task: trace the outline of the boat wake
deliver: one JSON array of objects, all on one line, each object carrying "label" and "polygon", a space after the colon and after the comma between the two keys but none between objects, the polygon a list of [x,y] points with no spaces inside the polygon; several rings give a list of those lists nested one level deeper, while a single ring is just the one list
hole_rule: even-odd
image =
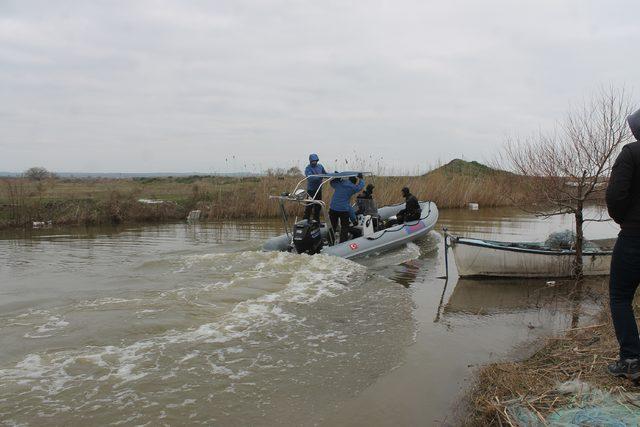
[{"label": "boat wake", "polygon": [[[370,274],[365,266],[340,258],[321,255],[310,256],[276,252],[241,251],[232,253],[186,254],[164,261],[147,261],[131,268],[137,278],[147,271],[157,281],[163,280],[163,290],[137,289],[83,299],[45,311],[28,311],[0,319],[0,331],[9,339],[29,339],[26,353],[13,355],[0,365],[0,418],[17,424],[55,420],[56,424],[73,421],[80,413],[84,422],[103,423],[119,420],[135,424],[175,419],[206,423],[231,421],[247,411],[248,406],[257,405],[262,411],[253,411],[257,422],[267,412],[273,420],[291,421],[291,413],[304,414],[320,404],[294,397],[326,394],[329,401],[366,386],[361,378],[372,378],[394,367],[414,332],[410,296],[389,287],[375,284],[386,279]],[[318,393],[318,388],[332,389],[332,393]],[[294,405],[310,408],[292,410]],[[175,285],[167,290],[167,281]]]}]

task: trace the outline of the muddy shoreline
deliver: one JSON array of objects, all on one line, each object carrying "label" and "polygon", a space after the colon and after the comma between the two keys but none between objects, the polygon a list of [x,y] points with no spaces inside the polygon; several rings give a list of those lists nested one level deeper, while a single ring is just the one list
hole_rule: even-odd
[{"label": "muddy shoreline", "polygon": [[[601,285],[596,288],[596,296],[601,307],[600,312],[587,325],[573,326],[562,333],[547,339],[530,356],[518,361],[498,362],[483,366],[477,371],[473,385],[460,401],[460,424],[467,426],[482,426],[521,425],[524,411],[535,425],[548,425],[554,422],[553,418],[576,408],[589,409],[594,403],[585,401],[586,397],[595,392],[608,396],[624,405],[631,401],[631,416],[640,416],[640,408],[634,407],[633,397],[628,392],[637,392],[639,388],[630,381],[611,377],[606,371],[606,365],[616,360],[618,346],[612,326],[608,304],[608,278],[602,278]],[[636,313],[640,315],[640,307],[637,300],[634,306]]]}]

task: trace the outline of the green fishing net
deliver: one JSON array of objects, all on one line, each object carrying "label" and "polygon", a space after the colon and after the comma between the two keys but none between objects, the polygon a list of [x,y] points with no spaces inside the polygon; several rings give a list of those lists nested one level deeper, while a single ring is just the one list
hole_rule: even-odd
[{"label": "green fishing net", "polygon": [[640,393],[634,393],[618,392],[613,394],[596,389],[583,394],[577,394],[569,405],[559,408],[545,419],[546,424],[535,414],[521,403],[510,405],[507,410],[511,418],[517,422],[520,426],[527,427],[549,426],[562,427],[640,427]]}]

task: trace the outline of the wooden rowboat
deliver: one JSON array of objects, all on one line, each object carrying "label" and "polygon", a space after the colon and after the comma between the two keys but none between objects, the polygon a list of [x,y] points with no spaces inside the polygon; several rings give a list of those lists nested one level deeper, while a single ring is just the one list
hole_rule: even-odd
[{"label": "wooden rowboat", "polygon": [[[449,246],[452,248],[459,275],[463,277],[524,277],[528,278],[543,277],[555,278],[572,276],[574,268],[575,251],[568,249],[554,249],[547,247],[542,243],[523,243],[494,241],[475,238],[458,237],[448,234]],[[591,240],[592,245],[583,251],[583,274],[587,276],[608,275],[611,261],[612,249],[616,239]]]}]

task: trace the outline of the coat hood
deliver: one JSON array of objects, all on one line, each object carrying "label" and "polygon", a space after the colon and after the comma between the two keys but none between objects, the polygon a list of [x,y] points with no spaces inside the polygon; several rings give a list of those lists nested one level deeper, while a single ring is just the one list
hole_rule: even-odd
[{"label": "coat hood", "polygon": [[630,115],[627,119],[630,128],[632,133],[638,142],[639,140],[640,142],[640,109]]}]

